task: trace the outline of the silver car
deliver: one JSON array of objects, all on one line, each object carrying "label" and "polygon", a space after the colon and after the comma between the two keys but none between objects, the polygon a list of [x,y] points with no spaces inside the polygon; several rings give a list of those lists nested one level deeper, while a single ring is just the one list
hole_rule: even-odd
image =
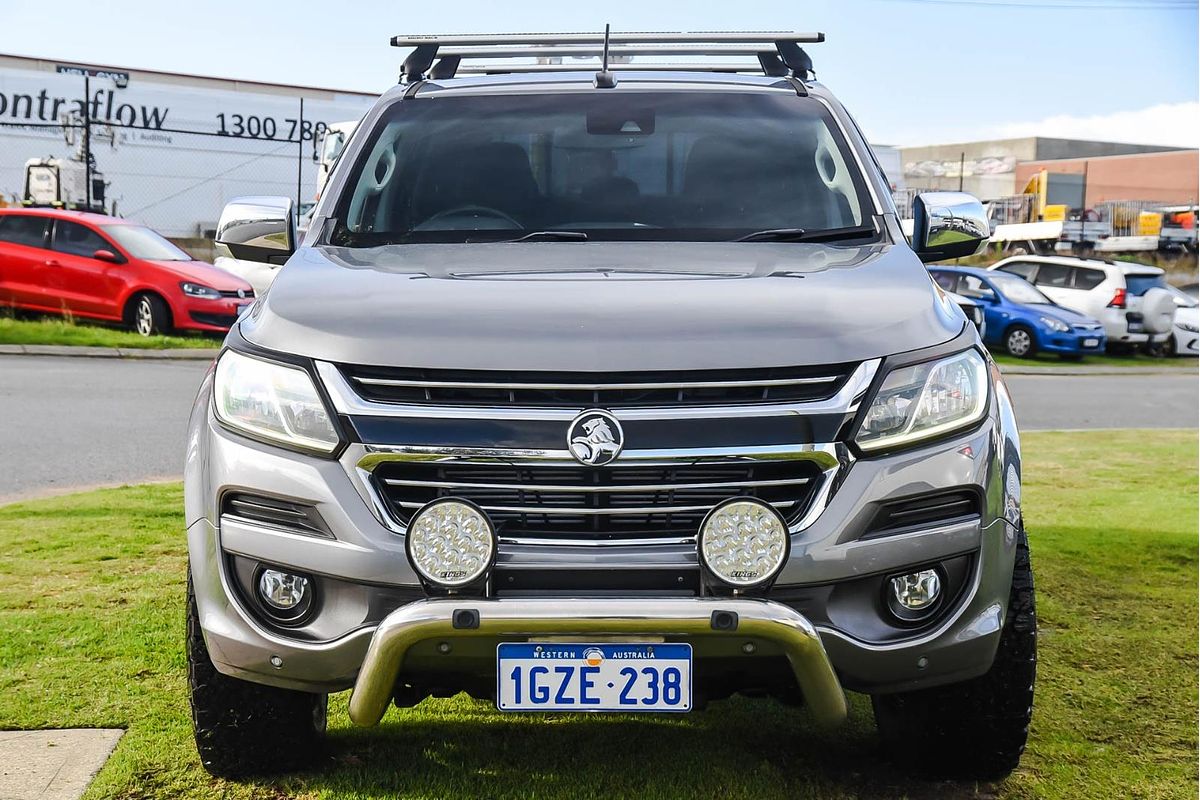
[{"label": "silver car", "polygon": [[[329,693],[350,690],[350,719],[375,726],[388,708],[464,691],[505,711],[691,712],[736,693],[780,697],[825,724],[846,719],[848,691],[869,694],[888,751],[908,768],[992,778],[1014,769],[1026,743],[1036,658],[1032,575],[1022,518],[1020,444],[1008,393],[975,328],[931,280],[922,263],[974,254],[989,236],[982,205],[967,195],[934,192],[917,198],[913,242],[904,239],[884,178],[853,120],[830,92],[812,79],[804,45],[821,35],[764,33],[397,38],[412,49],[402,84],[383,95],[347,148],[300,243],[287,199],[243,198],[224,210],[217,240],[233,258],[288,264],[234,329],[199,392],[189,427],[185,497],[189,557],[189,679],[197,748],[208,771],[229,777],[311,765],[320,751]],[[608,65],[612,53],[757,53],[753,64]],[[514,54],[543,56],[558,47],[565,63],[494,63]],[[605,59],[587,69],[575,55]]]}]

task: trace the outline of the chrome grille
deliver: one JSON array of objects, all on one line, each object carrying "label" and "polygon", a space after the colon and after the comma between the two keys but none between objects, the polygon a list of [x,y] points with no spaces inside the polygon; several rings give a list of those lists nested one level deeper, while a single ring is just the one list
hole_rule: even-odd
[{"label": "chrome grille", "polygon": [[710,371],[623,372],[616,380],[614,374],[526,372],[493,373],[484,371],[430,370],[342,365],[341,372],[364,400],[387,403],[501,407],[505,406],[581,408],[591,406],[612,408],[694,406],[815,401],[828,398],[838,391],[852,372],[855,364]]},{"label": "chrome grille", "polygon": [[439,497],[463,497],[480,505],[491,518],[500,536],[527,539],[585,539],[589,540],[678,538],[695,536],[705,515],[719,502],[736,496],[752,496],[774,505],[790,522],[805,512],[821,475],[814,462],[781,460],[746,462],[693,462],[623,465],[593,468],[576,465],[428,462],[391,462],[379,465],[371,478],[395,519],[406,525],[418,508]]}]

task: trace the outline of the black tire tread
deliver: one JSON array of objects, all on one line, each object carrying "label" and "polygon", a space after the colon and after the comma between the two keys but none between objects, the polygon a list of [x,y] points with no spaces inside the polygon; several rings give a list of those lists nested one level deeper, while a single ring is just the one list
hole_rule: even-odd
[{"label": "black tire tread", "polygon": [[1034,585],[1027,537],[1022,527],[1018,533],[1015,562],[1007,617],[993,665],[985,675],[962,683],[899,694],[874,696],[875,717],[886,749],[902,765],[936,777],[999,780],[1016,768],[1026,745],[1032,713],[1037,655],[1037,630]]},{"label": "black tire tread", "polygon": [[190,573],[188,580],[187,657],[191,713],[196,744],[202,765],[213,776],[228,778],[280,773],[312,767],[321,750],[324,734],[327,696],[271,687],[226,676],[216,669],[209,656],[200,627]]}]

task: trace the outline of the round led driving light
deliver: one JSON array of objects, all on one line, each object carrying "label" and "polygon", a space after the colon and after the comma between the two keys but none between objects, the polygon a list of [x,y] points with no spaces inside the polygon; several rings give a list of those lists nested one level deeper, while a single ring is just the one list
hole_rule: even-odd
[{"label": "round led driving light", "polygon": [[447,588],[454,588],[469,585],[483,576],[492,564],[496,549],[495,531],[487,515],[471,501],[455,498],[443,498],[425,505],[413,517],[407,529],[406,544],[410,561],[419,574],[430,583]]},{"label": "round led driving light", "polygon": [[705,567],[720,580],[736,588],[748,588],[760,585],[771,579],[782,567],[789,552],[789,533],[784,518],[771,506],[753,498],[734,498],[715,507],[704,520],[700,530],[700,556]]}]

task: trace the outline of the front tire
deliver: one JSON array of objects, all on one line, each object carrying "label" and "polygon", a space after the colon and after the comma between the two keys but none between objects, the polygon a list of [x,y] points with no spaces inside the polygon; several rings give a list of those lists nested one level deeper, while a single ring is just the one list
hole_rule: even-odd
[{"label": "front tire", "polygon": [[1014,325],[1005,333],[1003,342],[1006,351],[1009,355],[1020,358],[1034,358],[1037,353],[1037,346],[1036,337],[1033,330],[1023,325]]},{"label": "front tire", "polygon": [[144,293],[133,298],[129,305],[127,313],[127,320],[135,332],[142,336],[147,337],[157,334],[163,335],[171,333],[171,316],[169,308],[162,298],[154,294]]},{"label": "front tire", "polygon": [[208,653],[200,626],[191,578],[189,573],[187,605],[187,656],[191,711],[196,744],[203,768],[214,776],[228,778],[280,773],[312,767],[321,750],[326,726],[327,696],[271,687],[226,676],[216,669]]},{"label": "front tire", "polygon": [[1016,768],[1026,745],[1032,711],[1036,670],[1036,638],[1037,632],[1033,577],[1026,534],[1022,528],[1018,533],[1015,562],[1006,619],[993,665],[985,675],[962,683],[898,694],[875,696],[873,702],[876,721],[886,749],[899,764],[915,766],[922,772],[940,777],[999,780]]}]

